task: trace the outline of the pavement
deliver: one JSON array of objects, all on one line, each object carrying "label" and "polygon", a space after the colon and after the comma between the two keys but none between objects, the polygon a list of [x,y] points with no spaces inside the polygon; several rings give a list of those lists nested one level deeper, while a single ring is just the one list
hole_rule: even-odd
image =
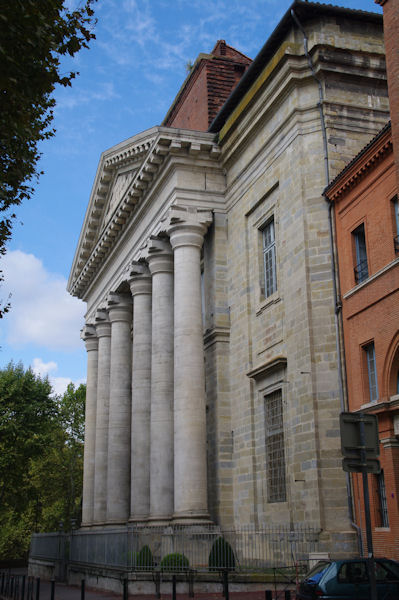
[{"label": "pavement", "polygon": [[[64,583],[56,582],[54,588],[54,600],[122,600],[122,589],[120,595],[112,592],[88,588],[86,587],[84,593],[84,598],[82,598],[82,593],[81,586],[69,585]],[[25,600],[52,600],[51,589],[51,581],[40,580],[40,595],[38,599],[36,593],[36,580],[32,590],[26,581],[25,594]],[[257,591],[251,591],[229,592],[229,600],[265,600],[265,590],[259,590]],[[129,594],[129,600],[168,600],[172,600],[172,588],[170,594],[162,593],[160,599],[154,594]],[[194,600],[223,600],[224,596],[221,590],[219,593],[203,592],[196,592],[194,587]],[[273,590],[273,600],[285,600],[285,593],[283,590],[278,590],[276,596]],[[192,600],[187,593],[183,594],[179,593],[176,596],[176,600]],[[12,569],[11,573],[15,575],[26,575],[26,569]],[[2,595],[0,589],[0,600],[11,600],[9,596]],[[13,595],[12,600],[22,600],[19,595]],[[294,600],[295,595],[292,591],[290,599]]]}]

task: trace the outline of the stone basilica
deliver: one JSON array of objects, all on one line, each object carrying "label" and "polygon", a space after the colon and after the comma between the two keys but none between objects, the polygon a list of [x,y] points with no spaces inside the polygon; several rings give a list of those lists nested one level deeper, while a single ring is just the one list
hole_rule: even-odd
[{"label": "stone basilica", "polygon": [[82,333],[88,353],[84,489],[82,527],[94,529],[126,524],[181,525],[215,524],[226,528],[259,527],[272,523],[308,523],[322,531],[327,550],[357,547],[348,504],[347,480],[341,465],[339,414],[345,405],[332,252],[331,210],[322,193],[328,183],[389,119],[381,15],[295,0],[253,62],[220,40],[211,54],[200,54],[161,126],[144,131],[102,153],[68,283],[69,292],[87,302],[86,323]]}]

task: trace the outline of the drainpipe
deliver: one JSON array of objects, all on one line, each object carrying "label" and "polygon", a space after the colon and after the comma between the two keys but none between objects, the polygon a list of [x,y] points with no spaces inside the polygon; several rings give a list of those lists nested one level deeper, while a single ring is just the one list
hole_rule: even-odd
[{"label": "drainpipe", "polygon": [[[340,299],[340,294],[338,289],[337,260],[334,249],[334,237],[332,213],[333,206],[327,197],[323,194],[328,204],[328,218],[331,256],[334,305],[335,306],[334,315],[336,335],[336,348],[338,360],[338,369],[339,391],[341,411],[345,411],[344,388],[344,384],[346,390],[346,370],[343,374],[343,352],[341,348],[342,312],[342,305]],[[293,19],[303,36],[303,40],[304,50],[312,76],[318,85],[319,95],[319,101],[317,105],[319,110],[323,144],[324,165],[325,177],[325,188],[330,183],[329,174],[329,166],[328,149],[326,129],[323,106],[324,102],[323,88],[320,79],[317,77],[311,57],[308,50],[308,39],[306,33],[295,12],[292,8],[290,12]],[[346,473],[346,483],[348,499],[348,508],[351,525],[357,531],[359,544],[360,555],[363,556],[363,546],[361,530],[359,526],[354,522],[353,499],[352,490],[349,473]]]}]

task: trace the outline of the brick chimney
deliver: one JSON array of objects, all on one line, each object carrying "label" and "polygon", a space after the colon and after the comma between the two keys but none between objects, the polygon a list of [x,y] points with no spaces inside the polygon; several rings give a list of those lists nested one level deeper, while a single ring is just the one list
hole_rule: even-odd
[{"label": "brick chimney", "polygon": [[225,40],[218,40],[215,46],[210,54],[200,54],[191,69],[179,92],[171,106],[162,124],[165,126],[202,131],[207,131],[210,124],[250,64],[252,60],[234,48],[226,44]]},{"label": "brick chimney", "polygon": [[383,7],[384,33],[389,97],[392,131],[393,147],[395,160],[396,170],[397,187],[399,191],[399,0],[375,0],[375,3]]}]

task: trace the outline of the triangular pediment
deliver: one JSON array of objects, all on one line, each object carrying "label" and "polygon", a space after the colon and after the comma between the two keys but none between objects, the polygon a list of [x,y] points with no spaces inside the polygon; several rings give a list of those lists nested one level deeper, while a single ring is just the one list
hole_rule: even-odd
[{"label": "triangular pediment", "polygon": [[123,167],[115,172],[106,203],[100,228],[100,233],[106,226],[120,202],[122,198],[127,191],[129,186],[137,173],[140,165],[136,165],[132,167]]},{"label": "triangular pediment", "polygon": [[162,165],[167,155],[183,155],[195,157],[202,156],[213,161],[218,160],[220,150],[212,134],[161,127],[154,127],[117,145],[102,154],[96,176],[74,259],[67,289],[74,295],[82,297],[97,269],[99,264],[104,261],[139,205],[152,187]]},{"label": "triangular pediment", "polygon": [[132,196],[131,188],[134,181],[139,175],[158,134],[158,128],[152,128],[104,152],[101,156],[79,240],[68,285],[68,290],[82,273],[90,257],[95,250],[107,230],[110,226],[117,227],[129,213],[129,208],[133,208],[134,202],[123,202],[124,198]]}]

